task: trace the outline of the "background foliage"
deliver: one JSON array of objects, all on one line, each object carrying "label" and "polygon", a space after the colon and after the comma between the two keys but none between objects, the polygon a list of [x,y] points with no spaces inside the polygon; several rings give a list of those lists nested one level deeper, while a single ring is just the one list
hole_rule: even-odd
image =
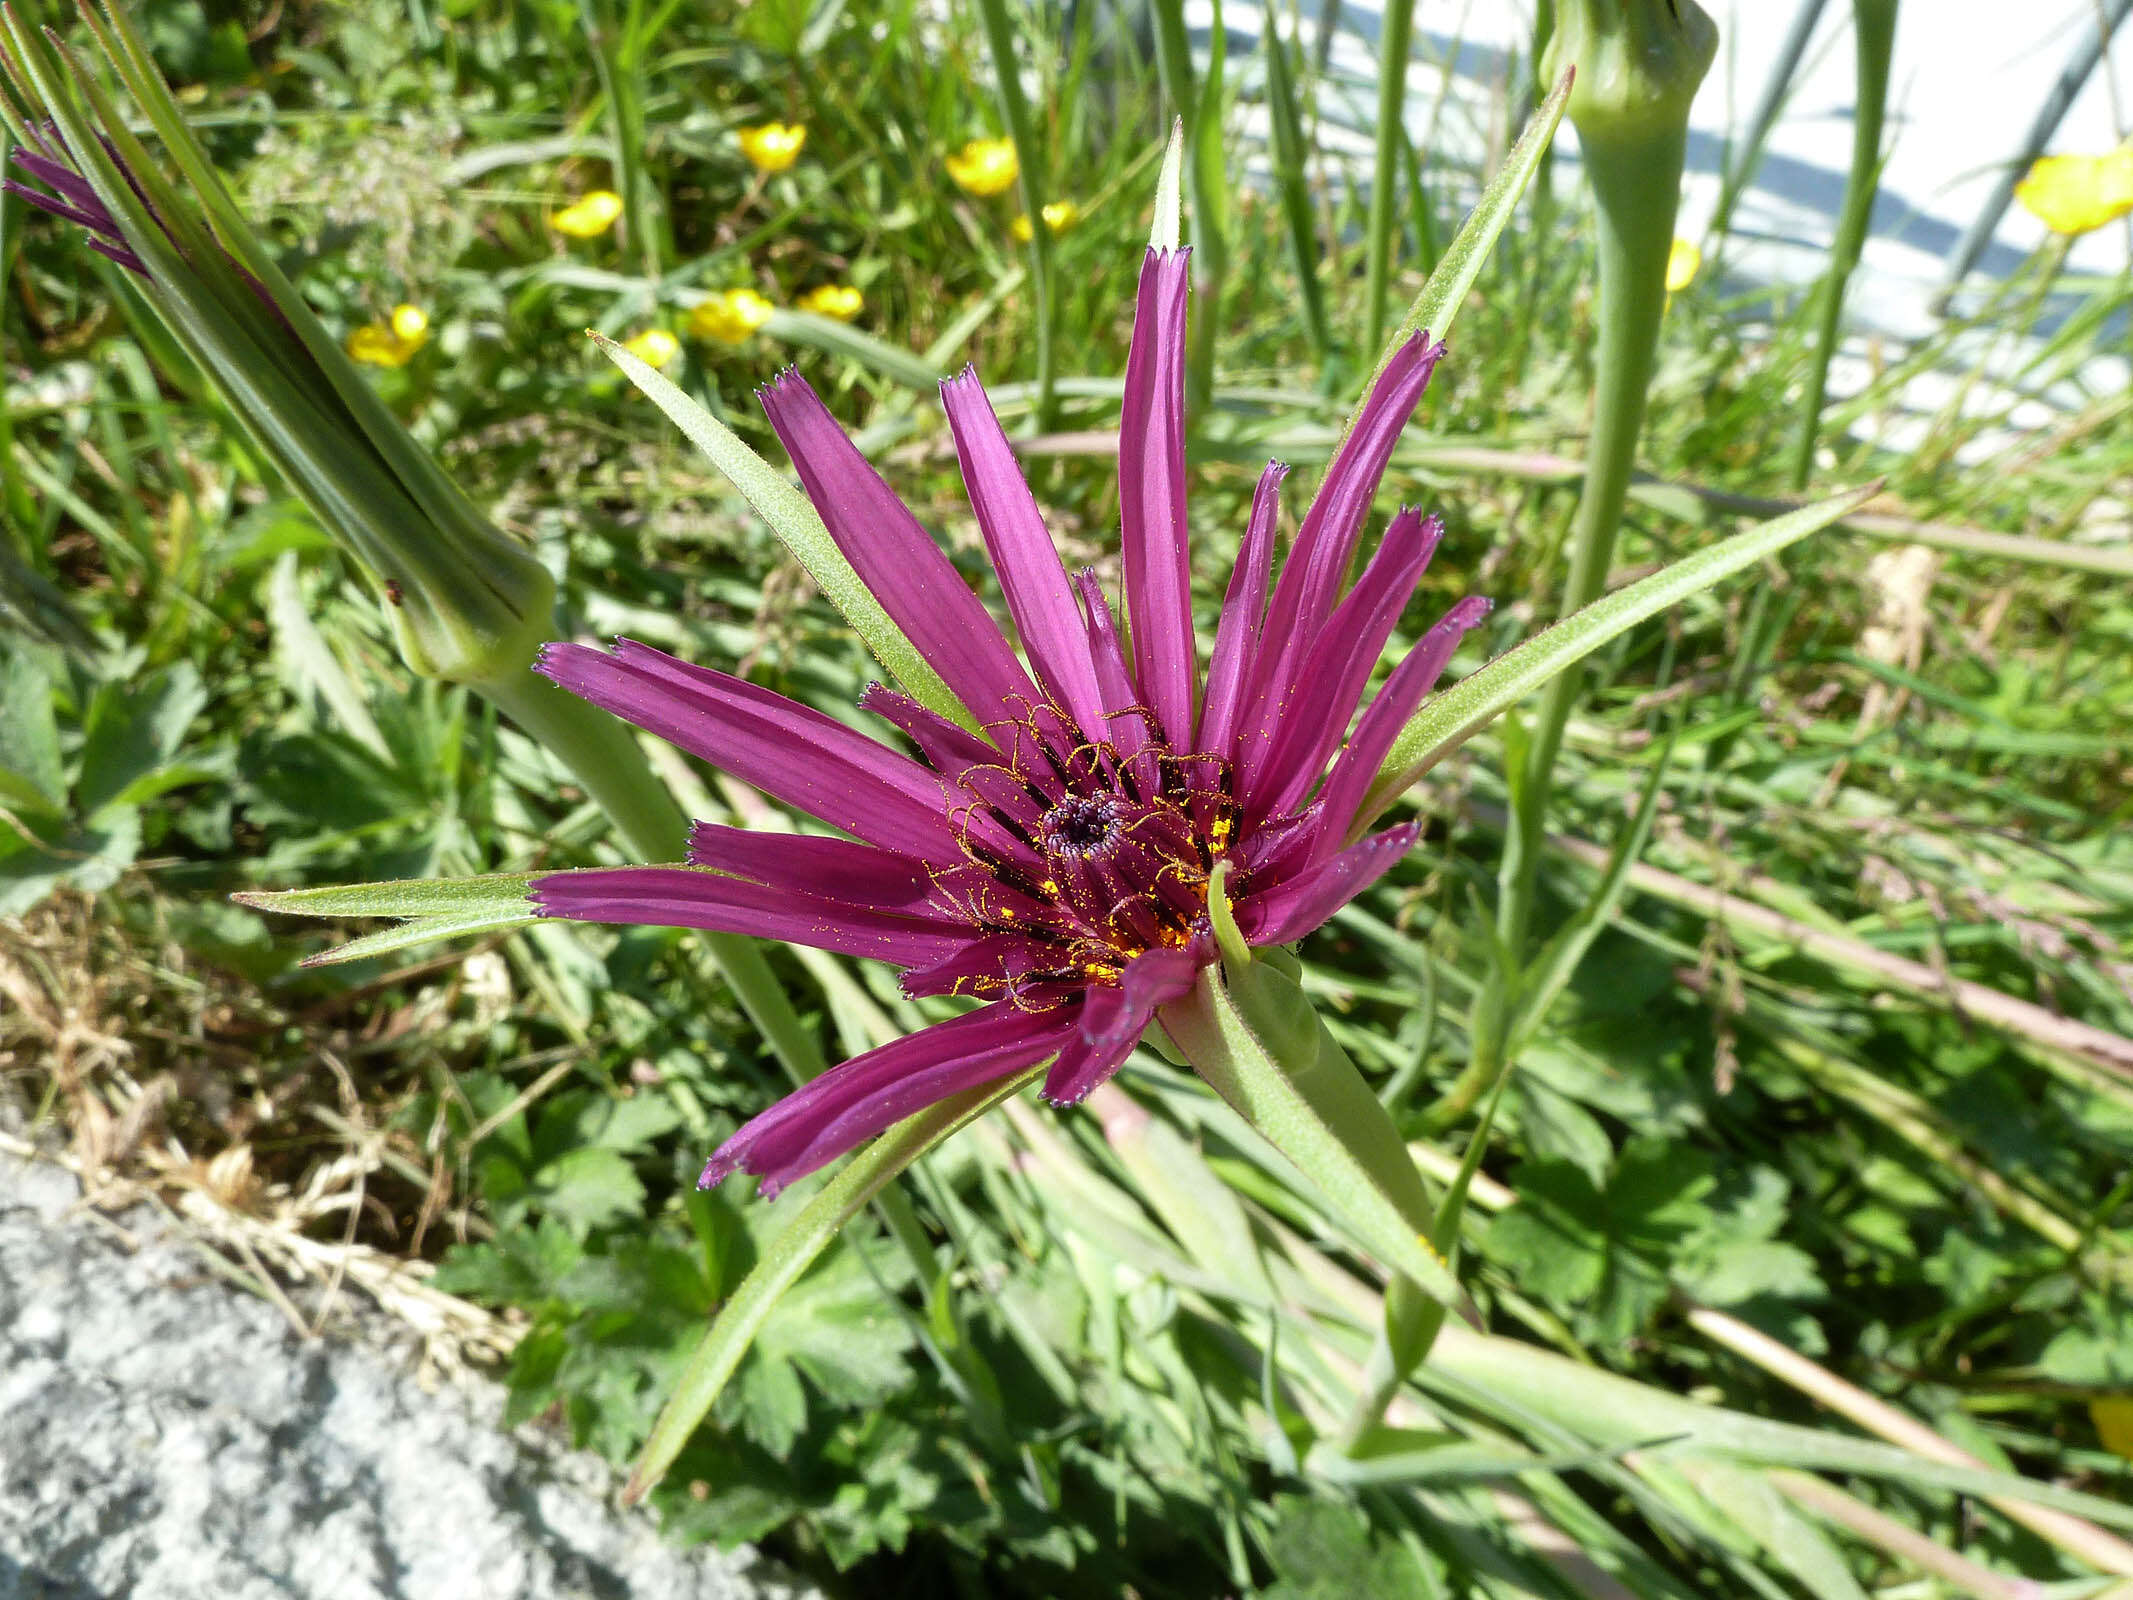
[{"label": "background foliage", "polygon": [[[2095,1040],[2133,1030],[2133,603],[2126,585],[2064,556],[2126,551],[2127,407],[2098,394],[2041,438],[2007,431],[2000,400],[1907,418],[1900,384],[1948,346],[1900,353],[1830,413],[1820,483],[1889,473],[1898,512],[2030,536],[2018,560],[1840,530],[1603,653],[1559,772],[1540,928],[1572,914],[1664,752],[1646,869],[1511,1081],[1477,1183],[1464,1264],[1488,1327],[1673,1395],[1846,1434],[1733,1331],[1759,1329],[1994,1465],[2133,1505],[2099,1430],[2133,1382],[2133,1053]],[[539,750],[462,692],[407,678],[362,579],[248,452],[108,262],[0,201],[7,348],[0,744],[0,1025],[9,1091],[92,1162],[429,1262],[439,1285],[516,1317],[512,1411],[627,1459],[701,1327],[784,1213],[689,1184],[706,1148],[783,1083],[694,943],[662,931],[537,927],[431,957],[299,970],[323,936],[228,904],[242,888],[616,861],[604,822]],[[1030,310],[1014,200],[962,194],[941,158],[999,126],[981,30],[955,6],[762,0],[733,12],[605,0],[357,0],[341,7],[144,7],[162,62],[248,210],[338,332],[420,304],[432,339],[379,385],[482,503],[561,577],[574,631],[636,636],[850,716],[865,653],[729,492],[579,334],[683,333],[672,376],[767,451],[748,388],[796,361],[982,587],[991,582],[924,376],[975,360],[1014,428],[1029,412]],[[1193,1082],[1143,1059],[1087,1114],[1016,1106],[968,1132],[904,1183],[932,1269],[865,1217],[777,1310],[716,1418],[660,1493],[679,1537],[762,1540],[851,1592],[1433,1594],[1638,1594],[1921,1592],[1913,1559],[1747,1468],[1620,1456],[1680,1431],[1668,1411],[1609,1447],[1449,1361],[1424,1369],[1398,1452],[1344,1476],[1298,1459],[1297,1364],[1340,1378],[1370,1327],[1310,1192]],[[1386,494],[1442,510],[1450,531],[1403,633],[1471,589],[1500,601],[1469,667],[1550,616],[1590,383],[1591,277],[1576,191],[1558,173],[1487,267]],[[1084,5],[1019,17],[1054,192],[1081,209],[1053,244],[1061,407],[1027,457],[1062,548],[1108,572],[1115,559],[1114,411],[1164,98],[1143,24]],[[1304,952],[1307,986],[1415,1139],[1449,1172],[1471,1125],[1432,1106],[1466,1058],[1467,1008],[1486,972],[1504,762],[1493,734],[1432,776],[1424,845]],[[1322,464],[1363,364],[1360,170],[1314,154],[1302,169],[1330,349],[1297,285],[1295,212],[1252,183],[1230,195],[1231,274],[1214,319],[1216,390],[1194,436],[1200,604],[1211,613],[1260,463]],[[1786,293],[1736,293],[1714,269],[1672,302],[1644,452],[1656,477],[1749,497],[1782,490],[1807,337]],[[1984,1571],[2079,1582],[2097,1571],[1948,1483],[1837,1468],[1834,1482]],[[2046,258],[1981,312],[1991,329],[2045,333],[2014,387],[2037,390],[2122,333],[2126,284],[2051,279]],[[778,949],[772,958],[831,1053],[850,1053],[921,1018],[879,970]],[[685,337],[696,295],[749,286],[783,307],[825,282],[862,291],[855,325],[787,318],[738,347]],[[1618,579],[1728,531],[1719,501],[1652,489],[1634,498]],[[1475,180],[1422,156],[1412,167],[1393,287],[1404,304]],[[777,177],[750,168],[734,131],[773,118],[807,124],[802,162]],[[694,816],[750,815],[764,803],[673,757],[664,771]],[[594,186],[634,197],[614,233],[578,242],[547,221]],[[1958,979],[2094,1025],[2094,1038],[1979,1013]],[[1236,48],[1227,92],[1257,102],[1266,63]],[[1287,62],[1308,131],[1323,86],[1302,54]]]}]

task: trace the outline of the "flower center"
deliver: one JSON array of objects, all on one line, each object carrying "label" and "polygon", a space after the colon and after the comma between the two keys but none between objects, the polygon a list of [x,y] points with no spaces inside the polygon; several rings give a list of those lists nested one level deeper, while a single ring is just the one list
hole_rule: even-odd
[{"label": "flower center", "polygon": [[1041,826],[1043,842],[1049,851],[1071,856],[1088,856],[1102,853],[1116,840],[1125,810],[1118,797],[1111,795],[1088,796],[1070,795],[1046,813]]}]

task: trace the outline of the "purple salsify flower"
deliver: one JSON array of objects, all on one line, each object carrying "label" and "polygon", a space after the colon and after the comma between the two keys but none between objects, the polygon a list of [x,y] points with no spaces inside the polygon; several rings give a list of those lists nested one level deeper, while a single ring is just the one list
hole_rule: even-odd
[{"label": "purple salsify flower", "polygon": [[538,668],[557,683],[851,835],[839,839],[696,825],[687,866],[580,871],[536,879],[530,893],[544,915],[589,921],[704,928],[782,940],[901,964],[908,995],[974,994],[989,1004],[842,1063],[744,1125],[711,1156],[702,1184],[748,1169],[769,1194],[936,1101],[1051,1059],[1042,1093],[1056,1104],[1076,1103],[1118,1069],[1156,1015],[1218,957],[1206,900],[1218,862],[1240,931],[1256,947],[1298,940],[1389,869],[1420,832],[1410,824],[1347,843],[1360,803],[1393,742],[1488,603],[1464,599],[1423,635],[1349,734],[1351,714],[1438,540],[1440,524],[1402,509],[1350,592],[1338,593],[1389,455],[1444,349],[1416,336],[1386,366],[1310,509],[1269,600],[1281,464],[1265,469],[1223,606],[1204,691],[1198,692],[1185,501],[1184,394],[1187,252],[1151,250],[1143,267],[1125,387],[1119,470],[1130,660],[1094,573],[1070,581],[982,386],[968,369],[941,387],[968,494],[1027,657],[1026,667],[945,556],[797,375],[787,371],[759,395],[831,537],[886,610],[984,728],[983,738],[878,684],[860,702],[909,739],[917,759],[763,688],[624,639],[613,650],[550,644]]}]

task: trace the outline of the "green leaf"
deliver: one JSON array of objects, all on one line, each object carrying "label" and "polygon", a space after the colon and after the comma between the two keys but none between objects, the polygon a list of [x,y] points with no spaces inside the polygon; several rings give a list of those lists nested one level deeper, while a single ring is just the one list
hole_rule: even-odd
[{"label": "green leaf", "polygon": [[726,1385],[775,1305],[851,1217],[915,1160],[970,1121],[1037,1078],[1035,1068],[990,1085],[948,1098],[904,1121],[859,1152],[793,1216],[707,1330],[649,1437],[623,1496],[634,1503],[657,1484]]},{"label": "green leaf", "polygon": [[593,331],[589,336],[739,490],[861,636],[875,656],[922,705],[977,732],[977,722],[883,608],[836,545],[812,503],[738,437],[681,390],[617,343]]},{"label": "green leaf", "polygon": [[[1464,1292],[1427,1240],[1434,1221],[1425,1191],[1381,1105],[1325,1032],[1301,991],[1262,961],[1247,969],[1257,982],[1286,984],[1292,1003],[1255,1005],[1249,1022],[1229,990],[1210,968],[1192,993],[1163,1010],[1162,1023],[1199,1075],[1324,1192],[1335,1215],[1388,1267],[1413,1279],[1432,1298],[1453,1307],[1465,1303]],[[1380,1121],[1391,1134],[1390,1154],[1372,1134]]]},{"label": "green leaf", "polygon": [[82,814],[93,817],[107,806],[130,804],[149,797],[154,775],[175,759],[185,732],[208,699],[196,669],[186,661],[137,684],[106,683],[94,695],[87,715],[77,796]]},{"label": "green leaf", "polygon": [[1879,492],[1878,481],[1768,522],[1688,557],[1647,578],[1604,597],[1526,641],[1427,701],[1399,736],[1359,812],[1354,831],[1360,834],[1394,799],[1496,717],[1595,650],[1649,618],[1835,522]]},{"label": "green leaf", "polygon": [[30,652],[18,649],[10,653],[0,674],[0,799],[57,816],[66,808],[66,785],[53,702],[54,687],[44,665]]},{"label": "green leaf", "polygon": [[641,1216],[646,1192],[628,1160],[614,1149],[592,1146],[566,1152],[539,1170],[532,1197],[546,1214],[559,1219],[581,1233]]},{"label": "green leaf", "polygon": [[401,926],[364,936],[305,958],[304,966],[331,965],[387,953],[439,939],[533,924],[539,917],[525,891],[534,879],[555,874],[522,873],[443,880],[409,880],[286,891],[250,891],[234,894],[231,899],[256,909],[313,917],[383,917],[407,919]]}]

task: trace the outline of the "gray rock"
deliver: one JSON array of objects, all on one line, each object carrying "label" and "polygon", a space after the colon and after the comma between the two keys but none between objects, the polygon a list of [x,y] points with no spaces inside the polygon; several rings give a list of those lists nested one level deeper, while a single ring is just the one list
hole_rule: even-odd
[{"label": "gray rock", "polygon": [[646,1516],[616,1509],[614,1474],[595,1457],[562,1449],[530,1430],[502,1432],[493,1385],[452,1385],[429,1394],[390,1353],[334,1339],[300,1340],[276,1309],[205,1272],[200,1255],[143,1212],[125,1219],[143,1246],[129,1253],[107,1228],[70,1214],[79,1191],[65,1172],[0,1153],[0,1600],[291,1600],[524,1599],[796,1600],[804,1591],[752,1554],[667,1548]]}]

